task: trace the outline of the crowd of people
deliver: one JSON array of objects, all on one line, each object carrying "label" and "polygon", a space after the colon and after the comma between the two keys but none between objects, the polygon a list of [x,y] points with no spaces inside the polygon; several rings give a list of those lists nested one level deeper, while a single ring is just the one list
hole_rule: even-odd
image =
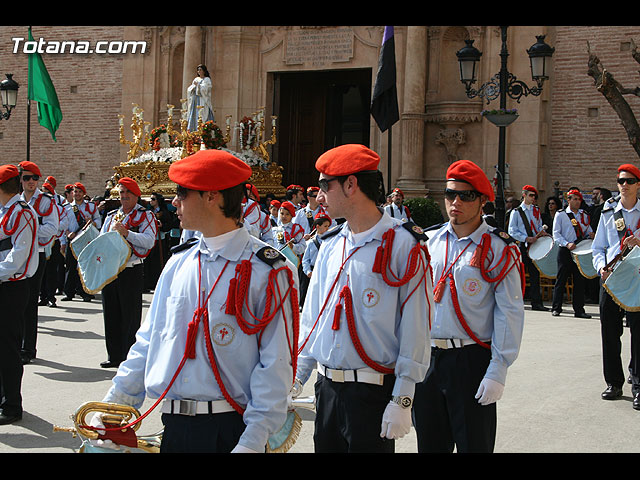
[{"label": "crowd of people", "polygon": [[[118,369],[103,400],[140,408],[146,397],[158,399],[164,427],[160,452],[265,452],[288,419],[289,409],[316,370],[314,442],[315,452],[395,452],[395,441],[416,428],[418,452],[493,452],[497,427],[496,404],[503,395],[508,371],[519,354],[524,322],[525,272],[529,273],[528,297],[534,310],[547,310],[540,296],[537,273],[526,247],[549,234],[561,247],[551,313],[557,317],[562,310],[564,283],[570,274],[581,281],[569,252],[585,237],[593,241],[593,265],[605,279],[622,247],[640,244],[635,232],[640,228],[640,207],[637,203],[640,169],[622,164],[617,175],[619,193],[595,206],[586,206],[578,188],[568,191],[566,208],[558,198],[548,198],[543,212],[537,204],[538,190],[529,184],[522,189],[521,205],[511,205],[505,226],[497,225],[490,212],[495,190],[484,172],[471,160],[452,162],[445,175],[444,207],[449,221],[423,229],[413,222],[400,188],[386,196],[377,153],[362,145],[347,144],[328,150],[317,159],[318,186],[288,185],[285,198],[262,197],[249,180],[253,170],[244,162],[224,150],[203,150],[171,164],[168,177],[178,186],[170,202],[157,192],[144,201],[139,185],[131,178],[119,178],[117,206],[90,196],[79,181],[57,193],[55,177],[44,177],[33,162],[0,166],[0,301],[7,309],[0,342],[1,424],[13,423],[22,417],[21,381],[24,365],[36,357],[37,307],[56,308],[56,298],[92,302],[95,298],[84,290],[71,242],[92,226],[102,235],[119,232],[132,252],[120,270],[101,290],[107,359],[100,366]],[[640,408],[636,313],[622,311],[601,288],[600,299],[606,389],[602,399],[619,399],[625,378],[620,359],[620,339],[624,314],[633,334],[629,382],[633,384],[634,408]],[[109,416],[97,412],[89,423],[101,435],[91,443],[100,448],[118,448],[122,427],[109,424]],[[576,317],[588,318],[583,301],[574,288],[573,306]],[[154,292],[146,317],[141,321],[143,292]]]}]

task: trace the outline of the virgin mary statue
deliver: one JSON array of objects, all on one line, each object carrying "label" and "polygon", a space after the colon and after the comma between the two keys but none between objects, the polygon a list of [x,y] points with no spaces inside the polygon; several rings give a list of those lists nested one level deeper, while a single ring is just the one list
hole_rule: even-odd
[{"label": "virgin mary statue", "polygon": [[[205,65],[200,64],[197,68],[197,75],[187,90],[188,108],[188,122],[187,129],[194,132],[198,127],[198,117],[201,109],[202,119],[203,123],[214,119],[211,97],[212,91],[212,84],[210,75]],[[196,108],[202,105],[202,109]]]}]

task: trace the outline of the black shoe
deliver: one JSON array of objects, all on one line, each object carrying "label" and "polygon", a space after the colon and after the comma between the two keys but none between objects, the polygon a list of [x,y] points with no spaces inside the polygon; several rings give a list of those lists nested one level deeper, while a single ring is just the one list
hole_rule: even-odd
[{"label": "black shoe", "polygon": [[605,391],[601,394],[602,399],[607,400],[613,400],[621,397],[622,395],[622,388],[609,385]]},{"label": "black shoe", "polygon": [[532,305],[532,310],[537,311],[549,311],[550,309],[541,304],[535,304],[537,305]]},{"label": "black shoe", "polygon": [[576,313],[574,316],[577,318],[583,318],[588,319],[593,317],[591,315],[584,312],[580,313]]},{"label": "black shoe", "polygon": [[43,299],[38,302],[38,306],[47,306],[47,300]]},{"label": "black shoe", "polygon": [[53,300],[48,302],[48,306],[51,308],[55,308],[57,307],[57,303],[56,303],[55,299]]},{"label": "black shoe", "polygon": [[61,301],[72,301],[74,297],[66,296],[62,298]]},{"label": "black shoe", "polygon": [[559,316],[561,312],[560,312],[556,310],[552,310],[551,314],[553,315],[551,316]]},{"label": "black shoe", "polygon": [[105,361],[100,363],[100,367],[103,368],[117,368],[121,362]]},{"label": "black shoe", "polygon": [[0,415],[0,425],[4,425],[13,423],[22,419],[22,414],[14,414],[14,415],[2,413]]},{"label": "black shoe", "polygon": [[87,296],[83,296],[82,299],[83,302],[91,302],[93,298],[95,298],[96,297],[89,295],[85,295]]}]

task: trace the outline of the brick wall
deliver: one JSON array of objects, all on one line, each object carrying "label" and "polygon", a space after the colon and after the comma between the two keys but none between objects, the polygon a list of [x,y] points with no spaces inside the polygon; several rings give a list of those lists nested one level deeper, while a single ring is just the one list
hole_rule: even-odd
[{"label": "brick wall", "polygon": [[[554,70],[552,81],[550,142],[547,162],[548,170],[548,186],[553,187],[555,181],[559,182],[560,189],[566,191],[569,186],[577,186],[589,192],[596,186],[603,186],[616,192],[615,175],[618,166],[623,163],[633,163],[640,166],[640,160],[629,143],[626,133],[618,117],[604,97],[596,89],[592,78],[587,75],[588,59],[587,41],[604,66],[625,86],[638,86],[640,82],[638,74],[639,66],[631,57],[629,50],[625,50],[631,38],[640,45],[640,27],[574,26],[557,26],[555,38],[548,41],[556,48],[553,58]],[[625,95],[625,97],[640,120],[640,98]]]},{"label": "brick wall", "polygon": [[[56,134],[57,142],[53,141],[48,130],[38,124],[35,101],[31,106],[30,159],[39,165],[44,176],[52,175],[56,177],[59,191],[65,184],[80,181],[87,187],[89,195],[101,195],[104,191],[105,180],[113,174],[113,166],[119,163],[120,148],[117,116],[121,109],[121,89],[123,56],[119,54],[44,53],[42,57],[56,89],[63,115],[63,120]],[[20,44],[19,53],[13,53],[14,46],[13,37],[27,38],[27,27],[3,26],[0,30],[0,76],[4,79],[4,73],[13,73],[13,77],[20,85],[18,104],[8,121],[0,120],[0,163],[17,163],[27,158],[27,92],[28,78],[27,57]],[[59,41],[115,41],[123,39],[123,27],[32,26],[34,40]]]}]

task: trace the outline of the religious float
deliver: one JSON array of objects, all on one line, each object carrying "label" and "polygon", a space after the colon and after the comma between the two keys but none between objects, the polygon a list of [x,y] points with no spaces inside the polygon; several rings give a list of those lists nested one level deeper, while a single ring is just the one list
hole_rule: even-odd
[{"label": "religious float", "polygon": [[[179,125],[181,129],[176,129],[173,121],[174,105],[167,105],[167,122],[151,129],[150,122],[144,121],[144,112],[137,104],[133,104],[131,126],[132,136],[130,141],[126,138],[124,130],[124,115],[119,115],[119,136],[120,143],[129,147],[126,161],[114,167],[115,173],[110,179],[111,198],[118,198],[117,185],[118,178],[129,177],[135,180],[141,188],[143,198],[148,198],[154,191],[170,199],[175,193],[175,185],[168,177],[169,166],[175,161],[188,156],[201,149],[220,149],[228,151],[251,166],[253,172],[249,182],[256,186],[261,196],[270,193],[280,196],[284,196],[285,190],[282,184],[282,167],[272,160],[267,147],[276,143],[276,116],[271,116],[271,137],[265,140],[265,120],[263,108],[235,123],[232,134],[231,115],[227,115],[225,132],[213,121],[202,122],[202,115],[198,114],[198,128],[192,132],[187,129],[187,101],[183,98]],[[238,145],[238,152],[229,148],[230,144]]]}]

